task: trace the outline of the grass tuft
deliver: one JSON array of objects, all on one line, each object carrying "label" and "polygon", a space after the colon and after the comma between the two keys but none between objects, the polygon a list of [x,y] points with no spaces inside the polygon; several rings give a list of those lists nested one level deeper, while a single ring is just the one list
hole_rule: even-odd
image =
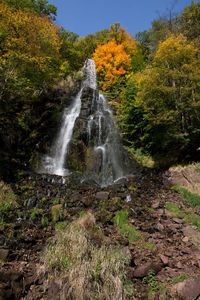
[{"label": "grass tuft", "polygon": [[44,254],[44,261],[50,275],[52,277],[56,279],[61,278],[66,278],[64,285],[66,295],[70,299],[77,299],[82,300],[87,299],[110,300],[115,300],[126,299],[126,295],[133,293],[133,288],[127,280],[126,271],[126,267],[130,261],[130,253],[124,248],[117,245],[110,245],[102,240],[100,245],[93,242],[91,232],[93,228],[87,229],[81,225],[80,219],[59,230],[55,232],[57,233],[48,246]]},{"label": "grass tuft", "polygon": [[194,207],[200,207],[200,196],[198,194],[190,192],[185,188],[177,185],[172,188],[172,189],[179,193],[187,203]]},{"label": "grass tuft", "polygon": [[127,237],[130,243],[134,243],[135,242],[141,238],[141,234],[134,226],[129,224],[128,221],[128,211],[126,210],[120,210],[122,211],[117,211],[114,218],[114,222],[122,236]]}]

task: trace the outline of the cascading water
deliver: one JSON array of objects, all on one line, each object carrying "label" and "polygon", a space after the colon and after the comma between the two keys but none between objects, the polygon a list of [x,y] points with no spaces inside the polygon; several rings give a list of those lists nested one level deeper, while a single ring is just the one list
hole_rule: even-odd
[{"label": "cascading water", "polygon": [[[77,118],[81,120],[81,114],[85,123],[84,136],[86,131],[87,138],[81,142],[87,150],[87,154],[83,163],[86,166],[83,172],[83,179],[93,178],[95,182],[103,186],[111,184],[118,179],[125,175],[125,169],[123,153],[123,149],[119,141],[119,135],[117,131],[111,111],[104,96],[98,93],[96,77],[96,68],[93,60],[90,59],[86,61],[84,68],[84,73],[85,77],[80,90],[70,107],[64,110],[62,122],[60,130],[51,151],[52,155],[45,156],[42,171],[44,173],[53,174],[63,176],[69,175],[70,173],[66,166],[70,165],[69,151],[70,145],[76,125]],[[90,93],[89,104],[84,102],[84,94]],[[86,105],[87,109],[86,117],[83,112]]]},{"label": "cascading water", "polygon": [[100,167],[97,171],[97,182],[104,186],[111,184],[116,180],[124,176],[123,166],[123,161],[121,155],[121,148],[119,140],[119,136],[115,125],[113,117],[112,112],[108,106],[107,102],[103,94],[98,94],[94,100],[93,106],[93,110],[90,116],[88,122],[88,129],[89,145],[93,146],[94,151],[97,155],[94,155],[95,159],[100,156],[101,164],[100,162]]},{"label": "cascading water", "polygon": [[83,82],[81,89],[74,100],[71,106],[65,109],[63,114],[61,127],[58,135],[52,148],[53,156],[45,156],[43,163],[44,172],[57,175],[64,176],[68,175],[70,173],[68,169],[65,168],[65,162],[68,151],[68,147],[72,137],[75,122],[80,113],[81,107],[81,100],[82,92],[84,87],[89,87],[95,90],[96,88],[96,76],[95,65],[94,60],[88,59],[84,67],[85,76],[85,80]]}]

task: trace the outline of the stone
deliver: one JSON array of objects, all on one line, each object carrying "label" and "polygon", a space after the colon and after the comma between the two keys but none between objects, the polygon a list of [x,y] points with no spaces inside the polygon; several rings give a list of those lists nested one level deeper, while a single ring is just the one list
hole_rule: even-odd
[{"label": "stone", "polygon": [[96,195],[96,199],[99,200],[108,200],[109,194],[109,192],[103,191],[99,191],[101,192],[97,192]]},{"label": "stone", "polygon": [[166,256],[162,254],[159,254],[159,256],[161,260],[164,265],[168,265],[169,261],[169,258]]},{"label": "stone", "polygon": [[156,229],[159,231],[163,231],[164,230],[164,226],[160,223],[159,223],[155,225]]},{"label": "stone", "polygon": [[181,240],[186,243],[189,241],[189,238],[186,236]]},{"label": "stone", "polygon": [[178,283],[177,284],[173,286],[172,291],[178,295],[180,299],[185,300],[195,300],[200,294],[200,277],[196,278],[183,280],[185,281]]},{"label": "stone", "polygon": [[139,278],[143,278],[144,276],[148,275],[148,273],[152,270],[156,274],[160,271],[161,271],[163,267],[163,263],[161,262],[148,262],[146,263],[142,264],[144,265],[139,266],[135,269],[133,273],[133,277]]},{"label": "stone", "polygon": [[178,218],[173,218],[173,221],[178,224],[183,224],[183,220],[182,220]]},{"label": "stone", "polygon": [[4,248],[0,248],[0,261],[6,261],[6,260],[8,257],[9,253],[9,249]]},{"label": "stone", "polygon": [[154,200],[151,206],[154,210],[155,209],[159,208],[160,204],[160,201],[159,200],[155,200],[155,202]]}]

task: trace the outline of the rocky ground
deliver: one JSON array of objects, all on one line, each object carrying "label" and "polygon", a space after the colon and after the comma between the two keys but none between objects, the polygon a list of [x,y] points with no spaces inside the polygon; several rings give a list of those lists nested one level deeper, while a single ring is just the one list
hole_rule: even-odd
[{"label": "rocky ground", "polygon": [[[42,261],[42,256],[49,239],[54,235],[56,226],[65,222],[70,222],[78,217],[83,210],[91,209],[95,216],[97,225],[101,227],[105,235],[113,239],[130,250],[132,259],[127,271],[134,288],[134,294],[127,299],[183,299],[187,300],[198,299],[200,292],[200,232],[197,227],[200,226],[199,219],[193,224],[193,216],[199,216],[199,207],[192,208],[189,204],[185,203],[179,194],[170,188],[170,179],[167,173],[145,170],[137,176],[128,178],[120,181],[114,185],[106,188],[102,188],[84,183],[80,184],[74,179],[43,175],[29,174],[24,175],[20,181],[12,187],[17,197],[17,205],[10,210],[0,226],[0,300],[16,299],[27,300],[45,299],[52,300],[57,299],[56,288],[49,287],[47,279],[48,275]],[[127,210],[129,214],[129,221],[140,234],[136,241],[130,241],[126,236],[122,236],[112,220],[117,212],[122,210]],[[175,208],[170,204],[176,204]],[[177,213],[176,206],[179,210]]]}]

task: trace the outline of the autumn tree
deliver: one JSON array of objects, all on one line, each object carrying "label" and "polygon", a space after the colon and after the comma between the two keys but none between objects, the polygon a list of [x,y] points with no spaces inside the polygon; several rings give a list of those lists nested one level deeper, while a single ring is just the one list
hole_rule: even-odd
[{"label": "autumn tree", "polygon": [[200,108],[200,88],[199,84],[200,78],[200,67],[199,52],[197,48],[183,36],[171,36],[160,44],[153,60],[152,65],[145,70],[142,74],[142,79],[140,85],[140,90],[137,97],[144,109],[144,118],[148,120],[148,125],[143,136],[147,148],[153,153],[160,153],[173,152],[173,159],[177,159],[179,155],[187,152],[187,151],[194,154],[199,146],[200,134],[200,118],[199,114]]},{"label": "autumn tree", "polygon": [[114,85],[120,82],[121,84],[124,79],[125,79],[125,75],[130,68],[131,64],[131,60],[129,55],[125,52],[124,46],[121,44],[117,44],[115,40],[112,40],[106,44],[98,46],[95,51],[93,55],[93,59],[95,60],[96,66],[99,82],[100,88],[105,91],[108,90],[112,90]]}]

